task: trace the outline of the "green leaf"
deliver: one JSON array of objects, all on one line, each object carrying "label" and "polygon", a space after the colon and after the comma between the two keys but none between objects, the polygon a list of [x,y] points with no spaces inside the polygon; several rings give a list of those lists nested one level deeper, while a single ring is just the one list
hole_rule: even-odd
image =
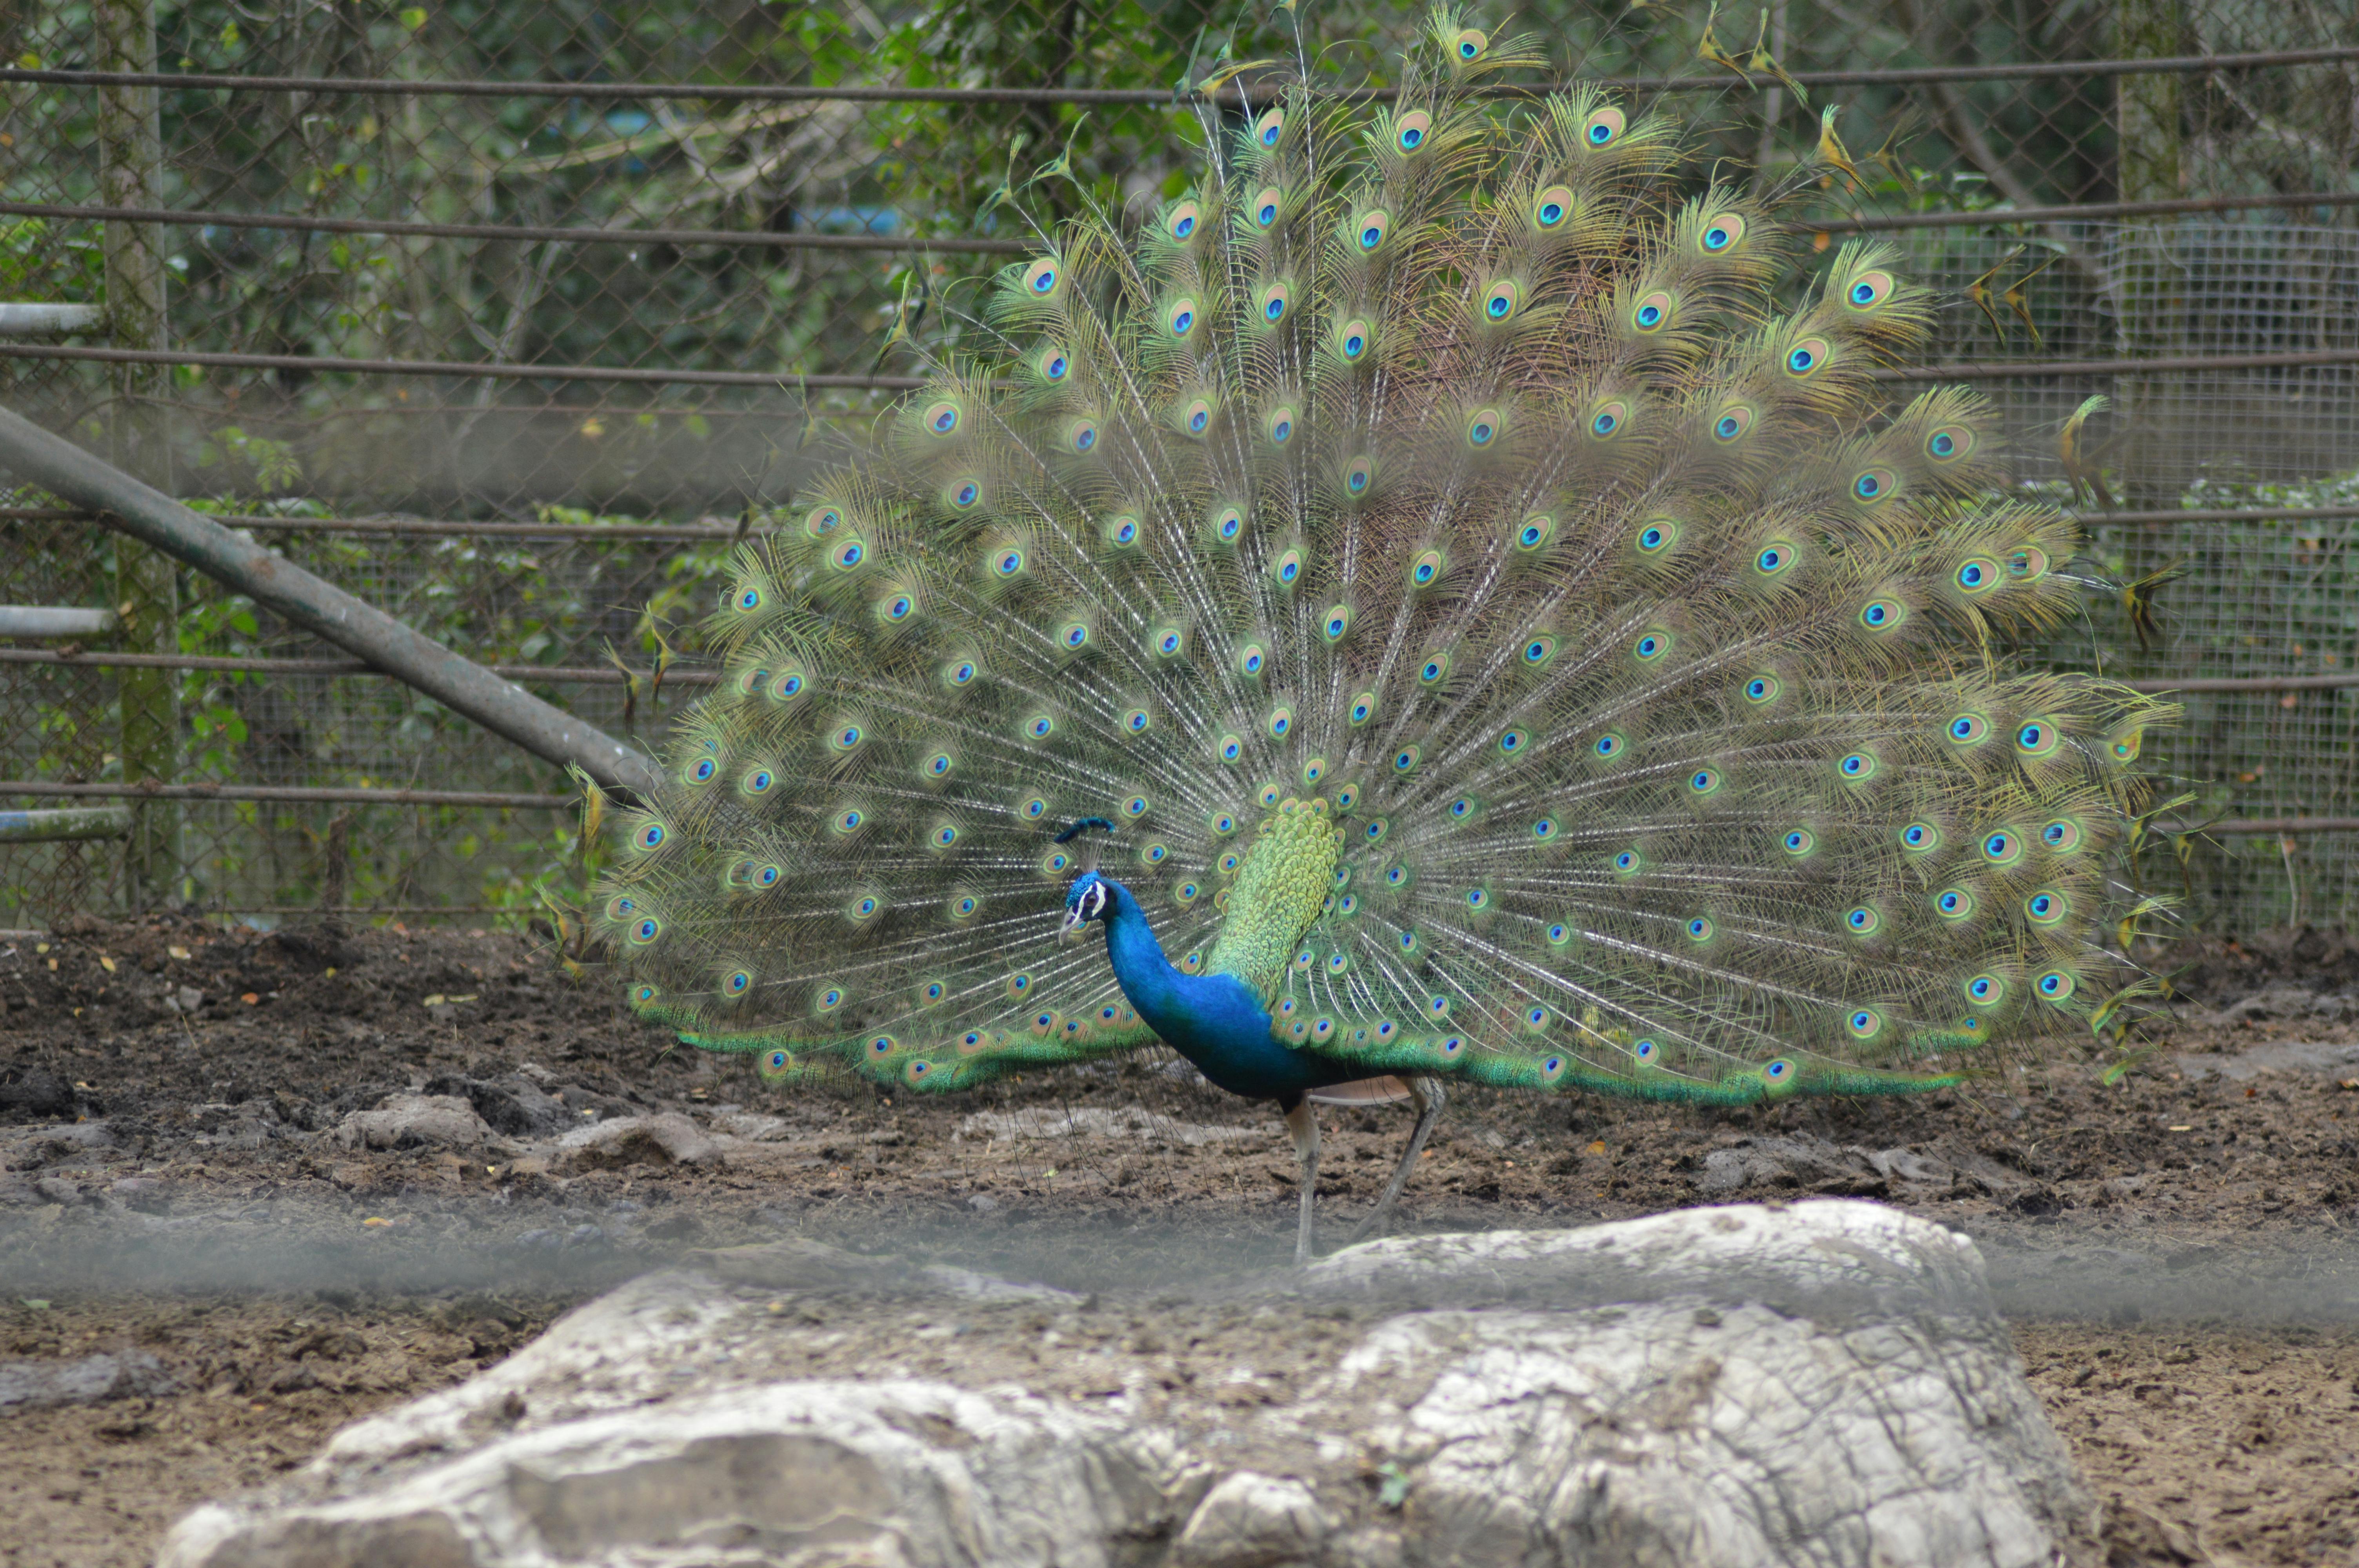
[{"label": "green leaf", "polygon": [[397,13],[397,21],[408,30],[414,32],[421,30],[426,24],[428,14],[425,7],[405,7]]}]

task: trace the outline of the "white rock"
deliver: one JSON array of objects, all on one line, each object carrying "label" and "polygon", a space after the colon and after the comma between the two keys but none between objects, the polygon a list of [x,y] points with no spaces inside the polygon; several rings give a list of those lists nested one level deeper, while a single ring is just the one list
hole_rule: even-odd
[{"label": "white rock", "polygon": [[[1174,1303],[1108,1290],[1094,1303],[896,1256],[856,1256],[802,1240],[701,1255],[700,1267],[647,1277],[572,1313],[527,1350],[470,1381],[355,1423],[275,1493],[212,1504],[184,1519],[164,1548],[162,1568],[662,1568],[762,1563],[795,1568],[1116,1563],[1188,1568],[1578,1563],[1588,1568],[2029,1568],[2093,1560],[2095,1510],[2025,1381],[1966,1238],[1890,1209],[1843,1200],[1681,1212],[1585,1229],[1392,1239]],[[1163,1312],[1210,1348],[1179,1379],[1158,1336],[1119,1326]],[[1218,1375],[1250,1346],[1203,1338],[1256,1335],[1289,1377]]]}]

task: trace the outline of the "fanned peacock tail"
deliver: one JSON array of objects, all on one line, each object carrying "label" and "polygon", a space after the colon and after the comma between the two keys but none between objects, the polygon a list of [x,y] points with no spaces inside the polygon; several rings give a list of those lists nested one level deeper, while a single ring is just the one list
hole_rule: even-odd
[{"label": "fanned peacock tail", "polygon": [[940,369],[868,462],[827,476],[788,527],[744,555],[711,632],[726,683],[680,725],[662,798],[620,820],[625,844],[595,914],[647,1012],[708,1049],[756,1053],[773,1079],[838,1065],[929,1090],[1150,1043],[1095,945],[1058,946],[1060,906],[1086,858],[1131,887],[1180,969],[1239,975],[1265,1000],[1281,1040],[1357,1066],[1712,1102],[1944,1085],[1999,1044],[2082,1027],[2112,983],[2107,856],[2136,804],[2140,737],[2171,712],[2114,684],[2013,669],[1999,650],[2066,612],[2076,531],[2060,512],[1995,496],[1995,420],[1980,398],[1945,388],[1895,406],[1870,377],[1920,341],[1930,303],[1874,243],[1846,244],[1790,313],[1774,308],[1788,250],[1768,205],[1684,169],[1679,124],[1578,89],[1505,117],[1464,89],[1535,57],[1440,8],[1395,106],[1354,114],[1296,87],[1276,91],[1192,193],[1164,205],[1132,243],[1091,221],[996,279],[988,317],[1003,352]]}]

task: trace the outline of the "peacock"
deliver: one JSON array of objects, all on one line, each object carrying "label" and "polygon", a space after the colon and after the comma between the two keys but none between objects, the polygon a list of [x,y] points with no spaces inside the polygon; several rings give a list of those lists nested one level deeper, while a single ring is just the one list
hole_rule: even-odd
[{"label": "peacock", "polygon": [[640,1012],[706,1051],[747,1054],[774,1085],[843,1071],[926,1095],[1163,1044],[1224,1091],[1277,1104],[1300,1158],[1298,1257],[1311,1256],[1320,1101],[1413,1099],[1408,1150],[1357,1236],[1384,1225],[1444,1103],[1442,1079],[1720,1106],[1937,1089],[2029,1043],[2103,1023],[2131,980],[2111,853],[2138,817],[2142,741],[2173,710],[2114,683],[2028,668],[2015,650],[2076,605],[2072,520],[2003,484],[1994,410],[1954,387],[1901,399],[1875,373],[1921,341],[1935,305],[1875,242],[1848,242],[1798,282],[1777,190],[1752,191],[1696,169],[1684,126],[1581,85],[1506,109],[1485,80],[1541,60],[1530,39],[1494,39],[1446,3],[1429,13],[1389,103],[1352,103],[1292,81],[1250,89],[1242,116],[1208,120],[1208,170],[1149,215],[1090,211],[990,280],[975,317],[861,460],[821,474],[767,535],[742,550],[706,635],[722,680],[677,726],[658,795],[614,805],[614,859],[587,907]]}]

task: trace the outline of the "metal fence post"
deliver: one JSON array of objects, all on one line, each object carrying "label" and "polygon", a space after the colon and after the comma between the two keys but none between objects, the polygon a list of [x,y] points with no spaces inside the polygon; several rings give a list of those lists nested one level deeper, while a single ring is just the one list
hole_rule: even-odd
[{"label": "metal fence post", "polygon": [[[116,347],[160,351],[168,346],[163,230],[157,224],[111,221],[103,224],[103,250],[110,335]],[[153,86],[109,85],[96,89],[103,200],[118,208],[157,209],[162,205],[159,98]],[[127,782],[174,782],[179,735],[177,673],[158,668],[118,672],[123,774]],[[176,562],[153,548],[117,534],[115,590],[125,651],[172,654],[179,650]],[[160,413],[171,373],[167,366],[127,363],[117,368],[110,428],[114,463],[171,492],[168,436]],[[133,911],[170,903],[182,893],[179,810],[173,805],[155,800],[139,806],[125,854],[125,896]],[[153,0],[94,0],[92,9],[98,70],[152,74],[158,68]]]},{"label": "metal fence post", "polygon": [[[2167,200],[2183,197],[2182,77],[2174,71],[2115,78],[2116,199],[2123,201]],[[2150,219],[2125,225],[2115,259],[2116,341],[2124,357],[2148,357],[2169,352],[2173,331],[2167,247],[2169,219]],[[2174,487],[2142,480],[2170,439],[2162,383],[2158,377],[2125,377],[2116,387],[2125,437],[2120,458],[2128,506],[2165,506],[2176,499]],[[2192,52],[2188,0],[2114,0],[2114,53],[2124,58],[2166,58]]]}]

